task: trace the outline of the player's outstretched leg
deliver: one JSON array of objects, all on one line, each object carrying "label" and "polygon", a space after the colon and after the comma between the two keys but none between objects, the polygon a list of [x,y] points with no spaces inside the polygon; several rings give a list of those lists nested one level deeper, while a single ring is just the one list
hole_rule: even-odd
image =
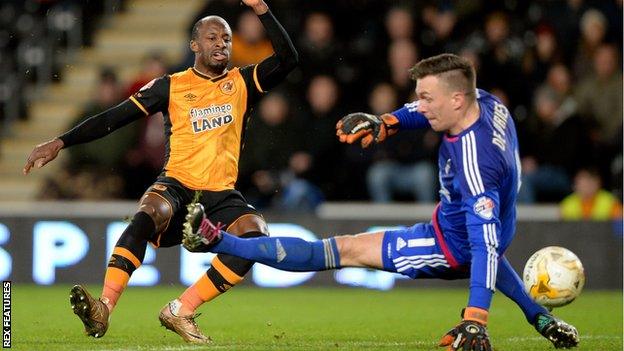
[{"label": "player's outstretched leg", "polygon": [[496,288],[515,302],[523,311],[528,322],[532,324],[539,333],[554,344],[555,348],[568,348],[575,347],[579,342],[579,335],[575,327],[551,315],[546,309],[535,302],[526,292],[521,280],[507,259],[503,256],[499,261]]},{"label": "player's outstretched leg", "polygon": [[177,299],[170,302],[162,308],[159,315],[159,319],[162,326],[180,335],[186,342],[193,343],[209,343],[213,340],[203,334],[194,319],[200,314],[196,314],[188,316],[182,316],[178,315],[182,303]]},{"label": "player's outstretched leg", "polygon": [[98,338],[103,337],[108,328],[109,322],[109,311],[105,304],[102,301],[94,299],[82,285],[75,285],[70,292],[70,301],[73,312],[80,318],[84,325],[86,334]]},{"label": "player's outstretched leg", "polygon": [[290,271],[319,271],[340,268],[340,256],[335,239],[331,238],[310,242],[299,238],[283,237],[270,238],[272,237],[239,238],[221,230],[221,226],[212,224],[206,217],[201,204],[195,204],[194,208],[190,208],[184,226],[184,234],[183,245],[190,251],[207,251],[232,255],[268,265],[278,269]]},{"label": "player's outstretched leg", "polygon": [[577,329],[573,326],[557,318],[550,314],[539,314],[536,319],[534,326],[539,333],[547,339],[552,342],[555,348],[569,348],[576,347],[579,342],[579,335]]}]

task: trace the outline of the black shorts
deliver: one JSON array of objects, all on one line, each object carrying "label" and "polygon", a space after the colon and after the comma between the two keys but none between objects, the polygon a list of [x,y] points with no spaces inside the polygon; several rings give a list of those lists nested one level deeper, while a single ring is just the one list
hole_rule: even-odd
[{"label": "black shorts", "polygon": [[[166,229],[158,235],[149,241],[157,247],[168,247],[181,244],[183,224],[186,216],[188,212],[186,207],[195,197],[196,191],[188,188],[172,177],[159,176],[156,181],[146,192],[153,192],[163,197],[171,206],[173,214]],[[204,207],[206,215],[213,223],[221,223],[227,228],[239,218],[244,215],[251,214],[261,216],[259,212],[251,205],[247,203],[245,199],[239,191],[233,190],[215,191],[202,191],[199,201]]]}]

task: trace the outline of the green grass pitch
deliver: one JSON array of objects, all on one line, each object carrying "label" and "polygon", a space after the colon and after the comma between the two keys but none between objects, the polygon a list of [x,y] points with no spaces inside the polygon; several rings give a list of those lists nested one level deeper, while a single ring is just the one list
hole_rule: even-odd
[{"label": "green grass pitch", "polygon": [[[69,286],[42,287],[14,285],[12,295],[12,345],[15,350],[299,350],[442,350],[435,346],[439,338],[459,320],[459,312],[466,300],[466,290],[400,289],[384,292],[352,288],[316,288],[262,289],[241,286],[201,307],[198,325],[215,341],[209,346],[186,345],[176,334],[161,328],[157,317],[161,306],[183,291],[183,287],[128,288],[111,319],[111,325],[106,336],[100,339],[85,337],[81,322],[71,312],[68,300]],[[622,292],[586,291],[570,305],[555,311],[557,315],[577,326],[581,335],[581,344],[578,350],[623,350],[622,309]],[[495,350],[553,350],[551,344],[536,333],[525,321],[519,309],[500,294],[496,294],[490,316],[489,331]],[[90,291],[99,293],[101,287],[89,286]]]}]

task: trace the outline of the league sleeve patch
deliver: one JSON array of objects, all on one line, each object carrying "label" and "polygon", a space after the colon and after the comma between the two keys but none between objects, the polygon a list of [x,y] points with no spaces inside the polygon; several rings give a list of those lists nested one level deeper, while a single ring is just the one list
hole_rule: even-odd
[{"label": "league sleeve patch", "polygon": [[474,203],[473,208],[474,212],[484,219],[489,220],[493,218],[495,204],[493,200],[485,196],[481,196],[483,197],[478,198],[476,202]]}]

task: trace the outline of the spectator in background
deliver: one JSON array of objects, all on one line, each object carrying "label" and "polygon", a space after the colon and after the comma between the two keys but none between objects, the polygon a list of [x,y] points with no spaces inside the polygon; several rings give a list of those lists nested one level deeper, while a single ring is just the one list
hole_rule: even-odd
[{"label": "spectator in background", "polygon": [[[409,198],[422,202],[434,202],[436,195],[436,172],[433,160],[438,142],[437,134],[430,130],[416,130],[414,131],[406,131],[391,138],[386,143],[378,145],[373,155],[373,162],[366,175],[368,193],[374,202],[389,202],[393,200]],[[398,95],[393,86],[387,83],[380,83],[374,87],[369,98],[369,105],[372,114],[380,115],[395,108],[398,104]]]},{"label": "spectator in background", "polygon": [[580,27],[581,35],[573,62],[574,64],[573,68],[576,79],[584,79],[588,77],[593,73],[591,68],[594,54],[600,45],[604,42],[608,26],[607,20],[603,13],[595,9],[589,9],[581,16]]},{"label": "spectator in background", "polygon": [[405,39],[400,39],[391,43],[388,50],[388,72],[387,79],[397,90],[399,101],[408,101],[409,97],[413,92],[413,82],[410,77],[409,70],[418,60],[418,53],[416,45],[412,41]]},{"label": "spectator in background", "polygon": [[233,44],[237,49],[233,54],[232,65],[242,67],[259,61],[266,57],[270,56],[273,52],[273,48],[270,42],[266,36],[262,24],[258,18],[253,12],[248,10],[242,13],[238,19],[237,26],[233,34]]},{"label": "spectator in background", "polygon": [[525,48],[520,38],[511,31],[509,18],[504,12],[493,12],[487,16],[483,27],[484,33],[477,33],[469,39],[468,44],[479,49],[481,58],[481,81],[484,89],[491,89],[495,87],[505,91],[510,98],[510,110],[514,111],[517,105],[526,105],[530,99],[525,83],[526,79],[522,75],[520,67]]},{"label": "spectator in background", "polygon": [[535,44],[526,50],[522,60],[522,67],[523,75],[530,78],[527,86],[534,89],[545,80],[551,66],[562,59],[558,46],[557,39],[554,31],[549,25],[540,25],[535,31]]},{"label": "spectator in background", "polygon": [[423,9],[421,18],[424,26],[420,32],[420,43],[423,56],[427,57],[446,52],[459,51],[459,46],[455,39],[454,31],[457,23],[457,17],[453,7],[441,4],[437,6],[433,4],[427,4]]},{"label": "spectator in background", "polygon": [[563,115],[573,115],[578,114],[578,104],[573,95],[570,70],[564,64],[555,64],[548,69],[546,80],[542,86],[551,88],[557,95],[561,101],[558,114]]},{"label": "spectator in background", "polygon": [[308,108],[305,112],[301,122],[306,126],[303,131],[304,145],[303,151],[293,157],[307,157],[310,161],[310,168],[298,173],[320,188],[325,197],[334,199],[342,184],[351,178],[346,174],[349,170],[339,166],[343,158],[342,148],[334,133],[330,132],[344,112],[339,106],[338,102],[341,96],[341,91],[335,79],[327,75],[319,75],[312,78],[308,87],[306,96]]},{"label": "spectator in background", "polygon": [[334,29],[334,25],[331,19],[327,14],[320,12],[312,12],[306,17],[302,35],[297,46],[301,54],[301,63],[300,67],[303,74],[303,80],[307,83],[314,74],[328,74],[336,77],[337,66],[341,63],[339,61],[342,46],[335,37]]},{"label": "spectator in background", "polygon": [[606,143],[614,138],[622,125],[623,114],[622,93],[623,95],[622,82],[622,73],[619,68],[620,65],[618,55],[618,51],[614,45],[608,44],[604,44],[596,48],[591,67],[594,73],[579,82],[576,97],[579,103],[579,110],[584,116],[588,116],[596,120],[597,126],[595,140],[601,143]]},{"label": "spectator in background", "polygon": [[597,220],[601,221],[622,218],[622,205],[614,195],[603,189],[600,175],[597,169],[589,168],[583,168],[576,173],[574,180],[574,192],[566,197],[560,204],[560,210],[562,219],[567,220]]},{"label": "spectator in background", "polygon": [[389,42],[399,40],[414,40],[415,22],[414,24],[413,11],[409,7],[403,6],[394,6],[388,10],[385,17],[384,24]]},{"label": "spectator in background", "polygon": [[573,98],[572,84],[572,80],[571,73],[568,67],[562,63],[558,63],[551,66],[548,71],[546,77],[546,81],[547,85],[554,89],[556,93],[563,97]]},{"label": "spectator in background", "polygon": [[151,52],[144,57],[141,63],[141,69],[138,75],[130,82],[125,90],[125,96],[129,96],[135,93],[152,80],[161,77],[167,73],[167,65],[164,56],[161,52]]},{"label": "spectator in background", "polygon": [[532,203],[538,200],[560,201],[562,197],[569,193],[571,188],[570,179],[582,165],[590,160],[591,149],[586,126],[574,110],[563,108],[563,97],[559,96],[550,86],[542,86],[536,93],[534,104],[535,106],[534,115],[529,117],[518,126],[522,156],[522,186],[518,195],[519,202]]}]

